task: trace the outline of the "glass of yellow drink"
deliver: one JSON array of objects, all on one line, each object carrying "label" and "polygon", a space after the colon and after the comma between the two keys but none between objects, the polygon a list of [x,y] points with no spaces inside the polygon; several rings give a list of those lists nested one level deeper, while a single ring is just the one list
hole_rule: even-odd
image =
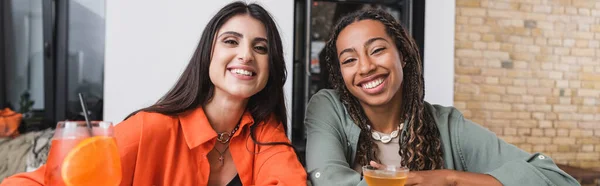
[{"label": "glass of yellow drink", "polygon": [[404,186],[407,180],[409,169],[405,167],[397,166],[387,166],[383,165],[382,167],[376,168],[369,165],[362,167],[364,178],[368,186]]}]

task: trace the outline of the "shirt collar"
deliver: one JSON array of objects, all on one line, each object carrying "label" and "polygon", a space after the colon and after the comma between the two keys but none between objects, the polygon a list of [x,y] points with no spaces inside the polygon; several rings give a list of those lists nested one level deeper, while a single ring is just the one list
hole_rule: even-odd
[{"label": "shirt collar", "polygon": [[[214,130],[210,124],[202,107],[199,107],[195,109],[181,114],[179,116],[180,123],[185,140],[189,148],[192,149],[202,144],[212,140],[216,140],[217,134]],[[237,136],[246,126],[254,123],[253,117],[251,115],[249,111],[245,111],[240,121],[240,125],[238,130],[233,136]]]}]

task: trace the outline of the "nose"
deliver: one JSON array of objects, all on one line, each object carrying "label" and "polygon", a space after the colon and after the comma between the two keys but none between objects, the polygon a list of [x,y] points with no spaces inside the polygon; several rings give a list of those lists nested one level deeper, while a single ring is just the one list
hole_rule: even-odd
[{"label": "nose", "polygon": [[376,69],[376,65],[367,57],[364,57],[359,60],[359,71],[360,75],[366,75],[370,74]]},{"label": "nose", "polygon": [[238,48],[241,50],[239,50],[237,58],[239,58],[237,59],[243,63],[249,63],[253,61],[254,60],[254,56],[252,50],[252,46],[243,46]]}]

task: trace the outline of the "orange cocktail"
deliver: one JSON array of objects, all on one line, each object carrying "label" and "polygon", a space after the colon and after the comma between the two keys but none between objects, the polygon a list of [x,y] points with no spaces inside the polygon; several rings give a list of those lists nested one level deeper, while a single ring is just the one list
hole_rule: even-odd
[{"label": "orange cocktail", "polygon": [[54,186],[81,186],[85,185],[96,186],[115,186],[120,184],[121,178],[121,167],[120,158],[115,140],[113,136],[113,127],[111,122],[91,122],[92,130],[89,130],[85,122],[71,121],[59,122],[56,128],[54,136],[52,140],[49,155],[46,164],[45,181],[45,185]]}]

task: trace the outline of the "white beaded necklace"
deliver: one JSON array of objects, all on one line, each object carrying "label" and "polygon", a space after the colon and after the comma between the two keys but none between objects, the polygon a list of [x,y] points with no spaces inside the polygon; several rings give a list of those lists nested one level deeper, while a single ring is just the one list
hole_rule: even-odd
[{"label": "white beaded necklace", "polygon": [[[391,140],[399,136],[400,131],[403,127],[404,123],[401,123],[395,131],[388,135],[384,134],[380,134],[380,133],[373,130],[372,129],[372,134],[371,136],[372,138],[385,144],[389,143]],[[370,126],[367,127],[371,128]]]}]

